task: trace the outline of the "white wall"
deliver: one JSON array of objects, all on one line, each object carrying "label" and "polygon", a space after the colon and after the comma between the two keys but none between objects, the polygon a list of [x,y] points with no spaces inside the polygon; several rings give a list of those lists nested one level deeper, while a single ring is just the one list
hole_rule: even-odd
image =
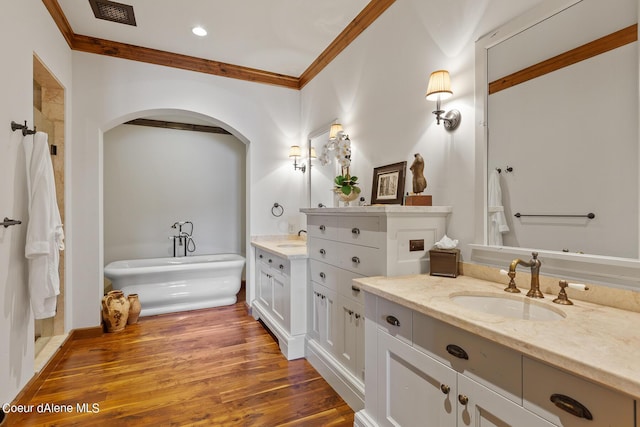
[{"label": "white wall", "polygon": [[[167,257],[173,255],[173,242],[170,237],[178,234],[178,230],[170,227],[176,221],[192,221],[194,225],[193,239],[196,245],[194,255],[218,253],[244,253],[245,241],[245,172],[246,146],[234,136],[219,134],[129,125],[120,125],[104,133],[104,265],[115,260]],[[178,254],[183,255],[182,248],[177,247]],[[190,232],[190,226],[186,226],[185,231]]]},{"label": "white wall", "polygon": [[33,318],[28,297],[24,252],[27,215],[27,198],[24,152],[22,145],[22,136],[20,132],[13,133],[10,128],[10,121],[22,122],[26,120],[33,127],[33,55],[36,54],[65,88],[67,113],[70,111],[71,55],[67,45],[41,1],[37,0],[3,1],[3,9],[0,15],[0,49],[3,55],[3,65],[0,69],[0,83],[2,90],[0,101],[0,122],[3,136],[0,140],[0,218],[8,217],[23,220],[22,225],[5,228],[0,226],[0,342],[0,404],[11,401],[33,374],[34,364],[34,341]]},{"label": "white wall", "polygon": [[[406,160],[409,168],[415,153],[421,153],[425,160],[425,175],[429,184],[424,193],[433,195],[433,205],[450,205],[454,207],[448,226],[449,235],[460,240],[463,245],[473,242],[474,236],[475,161],[474,74],[474,42],[482,35],[539,2],[535,0],[512,2],[501,0],[460,0],[447,2],[446,8],[434,0],[405,0],[395,2],[389,9],[317,77],[302,90],[302,134],[313,131],[321,124],[338,117],[352,141],[353,159],[351,172],[360,178],[363,193],[370,202],[373,168]],[[456,131],[448,132],[434,121],[435,102],[426,101],[424,97],[430,73],[443,67],[451,73],[453,97],[443,103],[444,110],[457,109],[462,113],[462,123]],[[411,173],[407,171],[406,189],[411,189]],[[463,259],[468,252],[464,246]]]}]

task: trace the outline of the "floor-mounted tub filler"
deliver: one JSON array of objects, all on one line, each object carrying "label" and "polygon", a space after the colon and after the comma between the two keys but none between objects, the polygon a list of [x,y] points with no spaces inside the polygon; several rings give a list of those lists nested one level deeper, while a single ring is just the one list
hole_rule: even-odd
[{"label": "floor-mounted tub filler", "polygon": [[235,304],[241,285],[242,273],[246,258],[237,254],[216,254],[181,257],[113,261],[104,268],[104,274],[112,283],[113,289],[123,291],[125,295],[138,294],[142,308],[140,316],[144,316],[214,307]]}]

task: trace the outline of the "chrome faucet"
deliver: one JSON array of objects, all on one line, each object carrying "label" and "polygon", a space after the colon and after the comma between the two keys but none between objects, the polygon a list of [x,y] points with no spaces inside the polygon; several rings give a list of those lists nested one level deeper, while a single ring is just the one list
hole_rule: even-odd
[{"label": "chrome faucet", "polygon": [[514,293],[519,293],[520,291],[516,286],[514,281],[516,273],[516,269],[517,265],[520,265],[531,268],[531,280],[530,289],[526,295],[527,297],[538,298],[545,298],[539,288],[539,274],[541,263],[541,261],[537,259],[539,253],[535,252],[532,252],[532,259],[529,261],[524,261],[521,259],[517,258],[512,261],[509,268],[508,275],[511,278],[507,288],[503,289],[507,292]]},{"label": "chrome faucet", "polygon": [[[177,221],[170,227],[174,229],[178,228],[178,235],[176,235],[169,237],[170,240],[173,239],[173,256],[176,257],[177,256],[176,245],[176,241],[179,247],[184,247],[184,256],[187,256],[189,252],[194,252],[196,248],[195,242],[192,236],[194,228],[192,221]],[[190,232],[183,231],[182,227],[188,223],[191,227]]]}]

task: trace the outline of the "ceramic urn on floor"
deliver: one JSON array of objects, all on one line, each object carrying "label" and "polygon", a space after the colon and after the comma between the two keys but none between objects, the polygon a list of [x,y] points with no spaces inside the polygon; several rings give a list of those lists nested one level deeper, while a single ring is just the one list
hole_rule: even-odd
[{"label": "ceramic urn on floor", "polygon": [[129,294],[127,298],[128,298],[130,304],[127,322],[128,325],[135,324],[137,323],[139,315],[141,311],[141,305],[139,299],[138,294]]},{"label": "ceramic urn on floor", "polygon": [[102,316],[107,332],[118,332],[124,330],[127,323],[130,305],[129,301],[120,290],[115,290],[107,293],[102,300]]}]

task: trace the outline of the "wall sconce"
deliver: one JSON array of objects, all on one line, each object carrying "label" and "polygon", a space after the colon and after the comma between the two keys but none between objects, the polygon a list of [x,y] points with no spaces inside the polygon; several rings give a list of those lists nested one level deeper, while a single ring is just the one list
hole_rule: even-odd
[{"label": "wall sconce", "polygon": [[344,132],[343,131],[342,125],[338,123],[333,123],[330,128],[329,139],[330,141],[334,141],[338,139],[340,133]]},{"label": "wall sconce", "polygon": [[447,99],[452,95],[449,72],[445,70],[433,71],[430,76],[426,95],[426,99],[430,101],[436,101],[436,110],[432,113],[436,115],[438,126],[441,120],[444,122],[445,129],[451,131],[456,129],[459,125],[462,116],[458,110],[451,110],[447,112],[441,109],[441,100]]},{"label": "wall sconce", "polygon": [[301,170],[304,174],[306,170],[306,166],[303,162],[300,166],[297,163],[298,158],[301,157],[302,152],[300,146],[295,145],[290,147],[289,156],[289,158],[293,157],[294,159],[294,170]]}]

